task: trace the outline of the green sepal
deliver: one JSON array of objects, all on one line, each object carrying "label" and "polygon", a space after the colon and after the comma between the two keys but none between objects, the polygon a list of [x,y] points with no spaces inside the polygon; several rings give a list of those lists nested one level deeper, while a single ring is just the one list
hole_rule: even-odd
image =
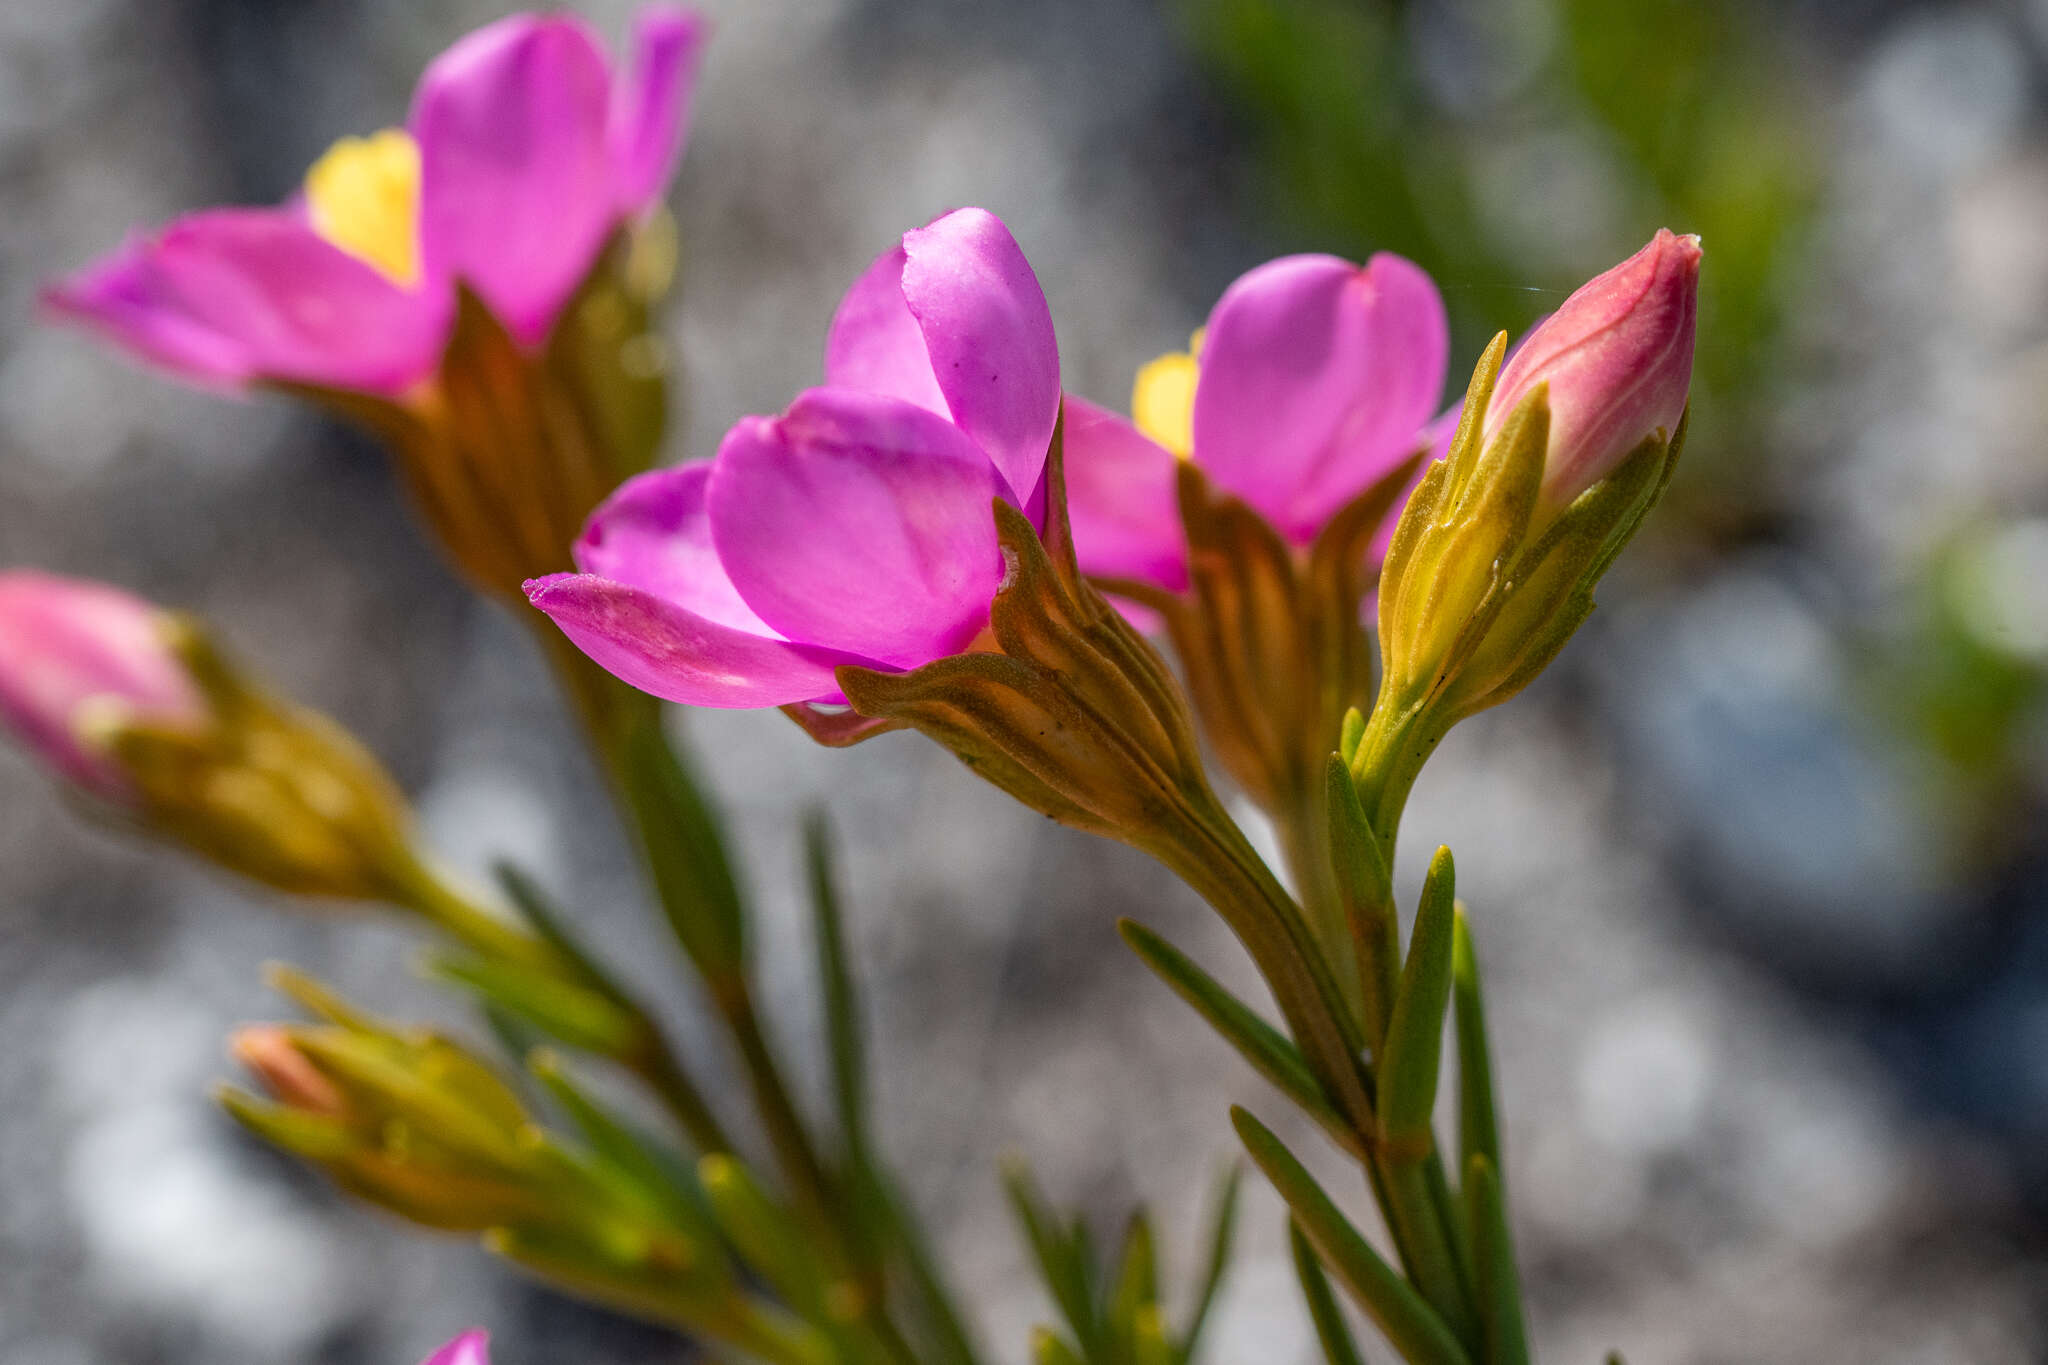
[{"label": "green sepal", "polygon": [[1364,735],[1366,722],[1364,714],[1356,706],[1348,708],[1341,722],[1339,752],[1346,765],[1354,760]]},{"label": "green sepal", "polygon": [[1529,1365],[1529,1356],[1518,1275],[1501,1182],[1495,1164],[1484,1155],[1474,1155],[1466,1165],[1463,1191],[1475,1269],[1475,1288],[1489,1365]]},{"label": "green sepal", "polygon": [[1331,1104],[1297,1046],[1157,933],[1132,920],[1119,920],[1118,931],[1132,951],[1237,1050],[1253,1069],[1317,1122],[1346,1150],[1363,1157],[1364,1149],[1356,1131]]},{"label": "green sepal", "polygon": [[1508,561],[1484,612],[1475,619],[1470,640],[1440,703],[1448,717],[1461,717],[1510,699],[1546,668],[1593,609],[1593,593],[1602,576],[1659,499],[1675,465],[1684,423],[1670,444],[1653,433],[1606,477],[1585,491]]},{"label": "green sepal", "polygon": [[1280,1140],[1244,1109],[1234,1106],[1230,1114],[1242,1142],[1291,1210],[1297,1225],[1319,1256],[1410,1365],[1471,1365],[1471,1358],[1441,1317],[1370,1245]]},{"label": "green sepal", "polygon": [[1177,1360],[1184,1362],[1192,1358],[1199,1344],[1230,1262],[1235,1235],[1243,1173],[1243,1165],[1233,1160],[1220,1179],[1212,1201],[1213,1210],[1202,1279],[1175,1353]]},{"label": "green sepal", "polygon": [[214,1099],[228,1115],[256,1136],[273,1145],[317,1164],[342,1159],[360,1149],[362,1141],[346,1121],[271,1102],[238,1087],[222,1085],[214,1090]]},{"label": "green sepal", "polygon": [[1448,847],[1439,847],[1426,876],[1406,962],[1378,1069],[1378,1115],[1384,1149],[1390,1160],[1419,1160],[1431,1150],[1430,1128],[1439,1077],[1444,1028],[1453,972],[1455,868]]},{"label": "green sepal", "polygon": [[1365,1365],[1331,1289],[1320,1261],[1297,1221],[1290,1215],[1288,1225],[1291,1256],[1324,1358],[1328,1365]]}]

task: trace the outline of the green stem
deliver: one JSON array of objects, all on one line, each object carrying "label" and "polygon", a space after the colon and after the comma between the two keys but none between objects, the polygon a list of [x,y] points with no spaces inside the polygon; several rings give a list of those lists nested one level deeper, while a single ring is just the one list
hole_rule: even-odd
[{"label": "green stem", "polygon": [[837,1205],[830,1180],[808,1134],[808,1129],[789,1092],[763,1029],[747,979],[735,973],[707,983],[718,1011],[735,1044],[770,1146],[798,1205],[815,1219],[834,1220]]},{"label": "green stem", "polygon": [[1334,873],[1329,836],[1329,818],[1320,781],[1309,783],[1283,808],[1273,813],[1274,824],[1291,879],[1301,900],[1304,916],[1328,959],[1346,1007],[1362,1023],[1365,1018],[1365,1004],[1357,963],[1357,955]]},{"label": "green stem", "polygon": [[617,800],[646,863],[660,906],[736,1048],[760,1120],[794,1201],[829,1244],[829,1257],[846,1267],[872,1291],[863,1297],[866,1323],[891,1355],[907,1362],[912,1359],[884,1303],[885,1276],[860,1253],[864,1242],[850,1222],[849,1206],[826,1169],[787,1086],[757,1010],[750,980],[744,904],[715,814],[693,774],[662,730],[660,703],[605,673],[550,629],[542,636],[559,677],[589,730]]},{"label": "green stem", "polygon": [[572,966],[548,943],[505,917],[479,906],[421,859],[409,857],[400,865],[387,870],[392,901],[413,912],[484,957],[557,972]]},{"label": "green stem", "polygon": [[733,1144],[709,1103],[682,1066],[663,1033],[648,1020],[646,1035],[650,1043],[641,1053],[623,1064],[646,1084],[687,1135],[699,1156],[733,1152]]}]

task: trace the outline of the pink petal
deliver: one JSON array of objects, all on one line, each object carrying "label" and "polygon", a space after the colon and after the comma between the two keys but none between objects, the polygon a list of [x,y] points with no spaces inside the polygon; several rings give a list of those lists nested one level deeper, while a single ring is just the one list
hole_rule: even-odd
[{"label": "pink petal", "polygon": [[977,439],[1020,500],[1030,498],[1036,489],[1061,402],[1058,354],[1049,308],[1037,277],[1004,223],[985,210],[969,208],[950,213],[904,236],[903,294],[922,331],[935,376],[956,423]]},{"label": "pink petal", "polygon": [[395,395],[433,371],[448,323],[442,300],[406,289],[316,235],[293,209],[235,209],[204,211],[175,221],[153,238],[134,238],[106,258],[47,289],[43,302],[54,312],[80,320],[135,354],[201,384],[233,387],[266,377]]},{"label": "pink petal", "polygon": [[589,574],[559,574],[526,583],[528,599],[555,622],[577,647],[602,667],[634,687],[675,703],[726,708],[755,708],[808,700],[843,701],[831,671],[838,663],[866,661],[723,624],[644,589]]},{"label": "pink petal", "polygon": [[952,415],[945,396],[940,389],[922,329],[904,297],[903,280],[907,254],[901,242],[883,254],[855,281],[840,303],[828,331],[824,372],[827,386],[891,395],[944,416]]},{"label": "pink petal", "polygon": [[900,245],[877,260],[846,294],[827,339],[827,385],[888,394],[948,416],[980,443],[1020,500],[1033,497],[1060,401],[1058,358],[1049,309],[1034,273],[1007,228],[986,210],[962,208],[904,235]]},{"label": "pink petal", "polygon": [[913,667],[962,649],[986,623],[988,605],[1004,573],[990,506],[1008,491],[982,451],[953,423],[897,398],[840,389],[815,389],[799,396],[782,419],[745,418],[728,433],[716,457],[709,493],[714,542],[735,586],[762,619],[794,640],[867,656],[893,667]]},{"label": "pink petal", "polygon": [[1179,517],[1174,456],[1121,417],[1071,394],[1065,400],[1064,453],[1069,516],[1080,566],[1088,574],[1138,579],[1178,592],[1187,585],[1186,544]]},{"label": "pink petal", "polygon": [[409,124],[422,157],[421,235],[424,277],[439,286],[461,279],[476,289],[520,341],[532,345],[544,337],[557,311],[588,270],[617,217],[609,128],[610,78],[604,53],[585,24],[567,16],[513,16],[469,34],[434,61],[421,79]]},{"label": "pink petal", "polygon": [[701,15],[662,3],[645,7],[636,18],[630,69],[614,86],[610,122],[610,138],[617,179],[618,204],[629,212],[639,212],[660,197],[686,140],[691,97],[709,27]]},{"label": "pink petal", "polygon": [[1698,276],[1702,255],[1699,239],[1660,229],[1651,242],[1631,257],[1584,284],[1524,339],[1526,344],[1504,366],[1486,418],[1491,435],[1537,383],[1547,383],[1551,422],[1543,495],[1548,504],[1560,507],[1608,474],[1644,438],[1658,429],[1669,435],[1684,411],[1689,391],[1695,336]]},{"label": "pink petal", "polygon": [[75,730],[80,707],[92,699],[112,696],[152,719],[197,721],[205,710],[195,687],[158,632],[156,610],[151,604],[108,585],[23,569],[0,573],[0,723],[62,776],[115,800],[128,789],[123,775],[79,744]]},{"label": "pink petal", "polygon": [[706,496],[713,465],[708,460],[655,471],[632,477],[593,512],[574,548],[575,561],[584,572],[649,592],[717,624],[775,639],[783,638],[763,623],[735,590],[713,546]]},{"label": "pink petal", "polygon": [[488,1350],[488,1333],[478,1327],[460,1334],[429,1356],[421,1365],[490,1365]]},{"label": "pink petal", "polygon": [[1381,252],[1362,268],[1330,256],[1289,256],[1255,268],[1230,286],[1212,313],[1204,340],[1193,418],[1195,457],[1220,485],[1244,497],[1298,543],[1310,539],[1329,515],[1413,451],[1441,396],[1448,351],[1447,320],[1440,297],[1425,272],[1400,257]]}]

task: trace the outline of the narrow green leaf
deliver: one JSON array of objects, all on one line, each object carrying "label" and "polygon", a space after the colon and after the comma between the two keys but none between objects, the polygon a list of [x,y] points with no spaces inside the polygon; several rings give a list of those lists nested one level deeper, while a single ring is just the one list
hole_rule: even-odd
[{"label": "narrow green leaf", "polygon": [[766,1194],[739,1160],[723,1153],[700,1157],[697,1177],[718,1227],[743,1260],[800,1313],[815,1320],[825,1317],[827,1275],[813,1251],[813,1244],[792,1217]]},{"label": "narrow green leaf", "polygon": [[1410,1365],[1471,1365],[1470,1357],[1440,1316],[1379,1256],[1287,1148],[1251,1114],[1234,1106],[1231,1115],[1242,1142],[1293,1212],[1297,1224],[1322,1259]]},{"label": "narrow green leaf", "polygon": [[1384,1140],[1395,1149],[1394,1159],[1421,1159],[1429,1148],[1429,1131],[1439,1077],[1445,1019],[1451,988],[1454,931],[1454,864],[1448,847],[1440,847],[1432,860],[1423,889],[1409,951],[1378,1067],[1378,1115]]},{"label": "narrow green leaf", "polygon": [[1234,1240],[1243,1172],[1242,1165],[1233,1160],[1220,1179],[1212,1202],[1213,1210],[1203,1277],[1176,1353],[1179,1360],[1186,1361],[1192,1358],[1200,1340],[1229,1264]]},{"label": "narrow green leaf", "polygon": [[811,899],[836,1113],[850,1168],[864,1173],[871,1167],[865,1053],[859,1019],[859,1004],[846,947],[829,829],[823,810],[813,812],[804,827],[806,865]]},{"label": "narrow green leaf", "polygon": [[561,1041],[601,1055],[617,1057],[627,1054],[641,1038],[640,1021],[604,995],[547,973],[502,959],[487,959],[464,954],[433,953],[425,959],[430,973],[471,990],[487,1001]]},{"label": "narrow green leaf", "polygon": [[1140,1315],[1149,1310],[1156,1312],[1159,1295],[1159,1272],[1157,1246],[1149,1214],[1141,1205],[1129,1220],[1105,1307],[1105,1318],[1124,1358],[1131,1359],[1137,1354]]},{"label": "narrow green leaf", "polygon": [[515,910],[543,940],[587,979],[586,984],[623,1003],[626,994],[607,970],[590,955],[568,930],[566,917],[535,881],[510,862],[499,860],[492,864],[493,877]]},{"label": "narrow green leaf", "polygon": [[1004,1163],[1003,1184],[1050,1295],[1091,1360],[1099,1345],[1100,1333],[1095,1304],[1094,1270],[1084,1250],[1061,1229],[1056,1213],[1048,1206],[1026,1166],[1016,1161]]},{"label": "narrow green leaf", "polygon": [[1289,1238],[1293,1261],[1319,1342],[1327,1365],[1365,1365],[1333,1294],[1322,1266],[1299,1223],[1289,1216]]},{"label": "narrow green leaf", "polygon": [[1155,931],[1126,918],[1118,923],[1119,934],[1143,962],[1229,1042],[1260,1075],[1325,1128],[1336,1142],[1355,1155],[1363,1155],[1358,1136],[1325,1096],[1321,1087],[1296,1046]]},{"label": "narrow green leaf", "polygon": [[1041,1326],[1034,1328],[1031,1339],[1031,1348],[1034,1365],[1084,1365],[1082,1357],[1052,1329]]},{"label": "narrow green leaf", "polygon": [[1461,904],[1454,907],[1453,986],[1459,1066],[1459,1167],[1468,1167],[1474,1157],[1484,1157],[1498,1175],[1503,1167],[1479,967],[1468,921]]},{"label": "narrow green leaf", "polygon": [[537,1048],[527,1055],[527,1067],[572,1122],[594,1155],[626,1177],[646,1201],[680,1228],[707,1244],[714,1240],[705,1212],[692,1195],[692,1182],[681,1158],[626,1123],[581,1089],[568,1074],[562,1058],[549,1048]]},{"label": "narrow green leaf", "polygon": [[1133,1365],[1174,1365],[1178,1357],[1170,1338],[1162,1308],[1157,1302],[1143,1305],[1134,1315],[1132,1327],[1132,1343],[1129,1357]]},{"label": "narrow green leaf", "polygon": [[638,836],[665,914],[679,943],[708,981],[717,983],[743,970],[746,950],[745,911],[717,816],[678,749],[663,731],[659,706],[640,706],[614,748],[613,757],[619,783],[634,814]]},{"label": "narrow green leaf", "polygon": [[1466,1166],[1464,1193],[1476,1270],[1476,1289],[1489,1365],[1530,1365],[1518,1275],[1501,1184],[1494,1164],[1484,1155],[1474,1155]]},{"label": "narrow green leaf", "polygon": [[1400,947],[1390,874],[1343,755],[1332,754],[1325,775],[1333,871],[1351,937],[1360,976],[1366,1043],[1377,1063],[1385,1047],[1385,1035],[1399,989]]},{"label": "narrow green leaf", "polygon": [[925,1233],[907,1199],[886,1171],[876,1170],[876,1179],[891,1229],[929,1324],[936,1360],[945,1365],[976,1365],[980,1357],[965,1321],[955,1305],[952,1292],[937,1267],[937,1262]]}]

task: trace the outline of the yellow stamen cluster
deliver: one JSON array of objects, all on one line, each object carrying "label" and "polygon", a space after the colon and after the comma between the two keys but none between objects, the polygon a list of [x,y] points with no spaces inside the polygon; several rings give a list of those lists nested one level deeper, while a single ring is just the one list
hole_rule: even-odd
[{"label": "yellow stamen cluster", "polygon": [[1189,458],[1192,450],[1192,416],[1203,331],[1198,329],[1191,337],[1188,351],[1166,353],[1141,367],[1135,379],[1132,401],[1133,420],[1140,430],[1181,459]]},{"label": "yellow stamen cluster", "polygon": [[387,129],[365,138],[350,137],[339,140],[307,170],[304,186],[309,219],[315,231],[342,250],[366,262],[401,285],[411,286],[419,279],[419,218],[420,156],[414,140],[403,130]]}]

